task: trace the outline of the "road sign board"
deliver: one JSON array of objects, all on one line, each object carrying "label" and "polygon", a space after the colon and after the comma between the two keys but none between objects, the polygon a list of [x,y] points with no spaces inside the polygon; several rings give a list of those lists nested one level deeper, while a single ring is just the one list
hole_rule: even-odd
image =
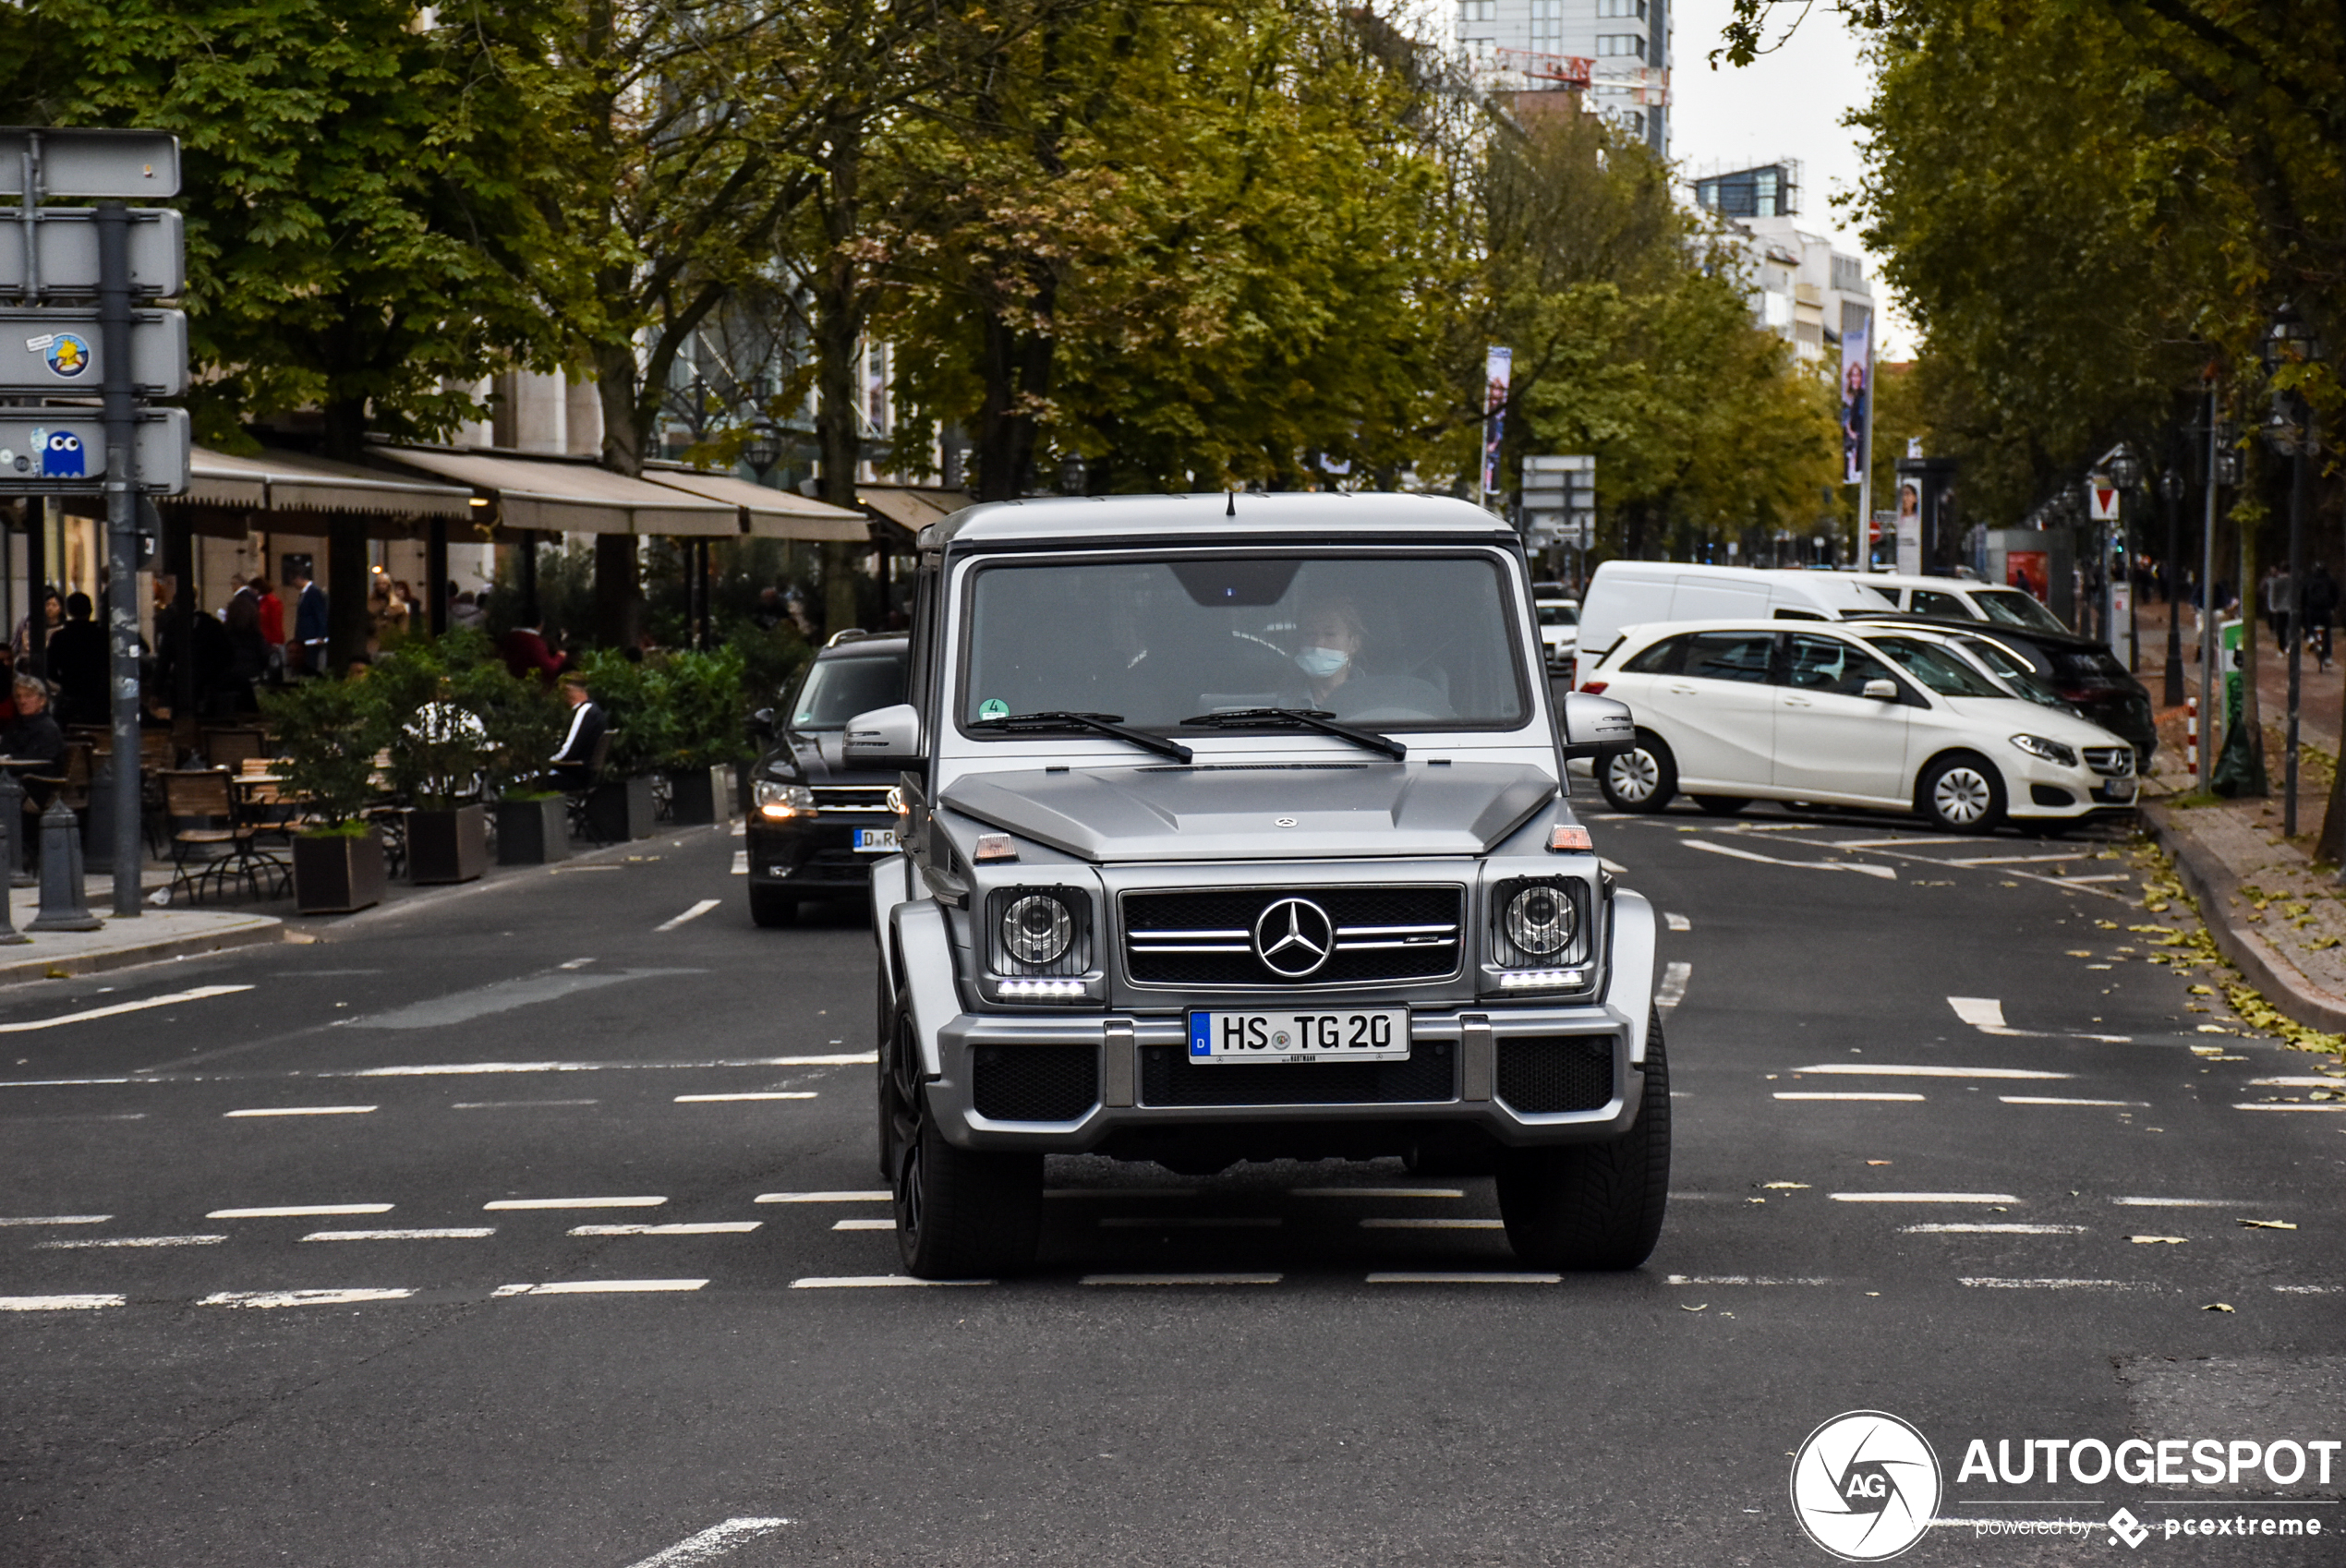
[{"label": "road sign board", "polygon": [[0,195],[24,195],[27,153],[38,151],[38,194],[88,198],[155,200],[177,196],[180,185],[179,144],[175,136],[155,131],[0,127]]},{"label": "road sign board", "polygon": [[[96,308],[49,307],[0,308],[0,393],[98,397],[106,373]],[[178,310],[142,309],[132,312],[131,374],[134,392],[142,397],[178,395],[186,390],[188,373],[187,318]]]},{"label": "road sign board", "polygon": [[[40,207],[37,223],[30,226],[38,236],[38,282],[43,294],[94,296],[99,287],[99,247],[94,209]],[[181,213],[172,209],[133,209],[128,237],[133,294],[143,296],[175,297],[184,289],[184,244]],[[0,209],[0,295],[22,295],[26,283],[24,225],[20,209]]]},{"label": "road sign board", "polygon": [[2121,493],[2117,487],[2101,480],[2097,480],[2088,487],[2091,499],[2091,518],[2096,521],[2115,521],[2120,519]]},{"label": "road sign board", "polygon": [[[0,495],[99,492],[103,489],[108,456],[104,420],[94,411],[0,408]],[[144,409],[139,416],[136,450],[139,490],[151,494],[179,494],[187,489],[190,457],[190,426],[186,409]]]}]

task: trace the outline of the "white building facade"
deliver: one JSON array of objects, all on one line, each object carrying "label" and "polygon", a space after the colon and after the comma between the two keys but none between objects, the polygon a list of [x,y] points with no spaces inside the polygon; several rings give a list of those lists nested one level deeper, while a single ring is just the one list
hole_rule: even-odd
[{"label": "white building facade", "polygon": [[1486,87],[1499,90],[1535,90],[1565,85],[1581,88],[1589,108],[1642,139],[1659,156],[1668,157],[1668,85],[1671,54],[1671,0],[1452,0],[1457,7],[1457,39]]}]

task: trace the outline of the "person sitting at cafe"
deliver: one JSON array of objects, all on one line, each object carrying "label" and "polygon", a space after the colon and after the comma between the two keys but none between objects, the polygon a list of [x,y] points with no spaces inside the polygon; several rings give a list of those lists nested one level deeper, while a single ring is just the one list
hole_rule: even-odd
[{"label": "person sitting at cafe", "polygon": [[0,754],[5,754],[11,771],[26,785],[24,809],[33,814],[46,807],[54,787],[41,780],[58,777],[67,743],[57,720],[49,710],[48,683],[31,675],[18,675],[12,688],[17,718],[0,734]]},{"label": "person sitting at cafe", "polygon": [[571,721],[562,745],[553,756],[544,787],[571,792],[587,788],[593,783],[591,766],[597,745],[608,730],[608,720],[601,708],[591,700],[585,678],[574,674],[562,677],[559,688],[571,711]]}]

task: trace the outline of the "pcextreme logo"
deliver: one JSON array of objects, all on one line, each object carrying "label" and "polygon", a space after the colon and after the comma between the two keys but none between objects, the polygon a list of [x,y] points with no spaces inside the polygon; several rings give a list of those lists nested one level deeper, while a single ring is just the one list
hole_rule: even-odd
[{"label": "pcextreme logo", "polygon": [[1796,1452],[1791,1480],[1791,1500],[1801,1526],[1820,1548],[1847,1562],[1878,1562],[1899,1555],[1921,1538],[1939,1511],[1943,1481],[1936,1454],[1919,1430],[1899,1417],[1878,1411],[1854,1411],[1838,1416],[1816,1428]]}]

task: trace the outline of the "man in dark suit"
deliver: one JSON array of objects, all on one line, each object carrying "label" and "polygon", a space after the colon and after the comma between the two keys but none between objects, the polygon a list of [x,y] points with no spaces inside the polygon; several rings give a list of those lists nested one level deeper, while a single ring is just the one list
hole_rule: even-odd
[{"label": "man in dark suit", "polygon": [[586,789],[594,783],[592,766],[597,746],[608,730],[608,718],[591,699],[584,678],[575,674],[563,676],[559,688],[571,711],[570,724],[562,745],[553,756],[546,783],[547,788],[568,791]]},{"label": "man in dark suit", "polygon": [[110,652],[103,628],[95,621],[93,602],[89,595],[75,591],[66,601],[66,621],[49,640],[46,651],[47,669],[59,691],[60,719],[65,723],[103,726],[111,717],[109,695]]},{"label": "man in dark suit", "polygon": [[318,587],[308,566],[296,565],[288,573],[297,591],[295,628],[288,665],[312,674],[323,670],[330,632],[328,597],[323,590]]}]

